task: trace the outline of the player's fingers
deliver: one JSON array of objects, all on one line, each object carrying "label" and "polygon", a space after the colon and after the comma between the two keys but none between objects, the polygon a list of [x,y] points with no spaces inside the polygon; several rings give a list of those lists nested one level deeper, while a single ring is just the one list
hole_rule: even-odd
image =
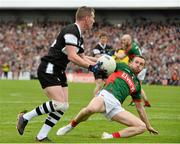
[{"label": "player's fingers", "polygon": [[158,133],[158,131],[154,130],[152,130],[151,133],[154,133],[152,134],[157,135]]}]

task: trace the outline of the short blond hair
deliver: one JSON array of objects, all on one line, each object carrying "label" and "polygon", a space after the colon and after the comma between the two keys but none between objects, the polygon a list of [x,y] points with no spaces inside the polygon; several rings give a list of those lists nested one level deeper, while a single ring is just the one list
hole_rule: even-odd
[{"label": "short blond hair", "polygon": [[82,20],[82,18],[84,18],[86,16],[91,16],[93,11],[94,14],[95,12],[95,10],[93,8],[85,6],[81,6],[83,7],[78,8],[76,12],[76,20]]}]

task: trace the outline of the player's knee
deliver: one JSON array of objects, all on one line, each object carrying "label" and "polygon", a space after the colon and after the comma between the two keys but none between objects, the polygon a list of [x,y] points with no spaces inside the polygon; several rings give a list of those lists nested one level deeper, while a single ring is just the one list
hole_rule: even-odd
[{"label": "player's knee", "polygon": [[69,108],[69,106],[68,102],[59,102],[54,100],[52,101],[53,103],[54,108],[56,111],[60,110],[64,112]]},{"label": "player's knee", "polygon": [[95,108],[91,107],[87,107],[85,108],[86,112],[86,113],[91,114],[98,112],[97,111]]},{"label": "player's knee", "polygon": [[145,123],[142,123],[138,125],[137,128],[137,133],[144,133],[147,129]]}]

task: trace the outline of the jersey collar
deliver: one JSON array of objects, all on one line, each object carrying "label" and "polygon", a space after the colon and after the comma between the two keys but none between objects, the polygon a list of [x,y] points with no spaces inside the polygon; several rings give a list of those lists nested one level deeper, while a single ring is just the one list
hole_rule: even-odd
[{"label": "jersey collar", "polygon": [[102,45],[99,41],[99,44],[104,50],[106,46],[106,44]]},{"label": "jersey collar", "polygon": [[75,24],[78,28],[80,35],[81,38],[81,31],[80,27],[76,22]]}]

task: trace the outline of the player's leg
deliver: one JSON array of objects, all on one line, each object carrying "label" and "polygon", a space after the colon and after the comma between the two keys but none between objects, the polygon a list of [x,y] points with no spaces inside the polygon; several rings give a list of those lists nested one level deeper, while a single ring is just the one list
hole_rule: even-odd
[{"label": "player's leg", "polygon": [[104,100],[102,96],[96,96],[98,97],[94,97],[88,105],[88,106],[82,109],[75,118],[74,120],[78,123],[83,122],[81,121],[86,121],[89,117],[90,116],[95,113],[101,113],[105,111]]},{"label": "player's leg", "polygon": [[[37,107],[31,111],[27,113],[23,113],[19,114],[19,116],[17,126],[18,132],[22,135],[27,124],[29,120],[30,120],[34,117],[41,116],[39,115],[47,114],[52,113],[50,112],[56,113],[56,111],[60,112],[62,116],[64,112],[68,107],[68,105],[67,101],[63,101],[66,100],[63,98],[68,96],[65,96],[63,90],[61,86],[52,86],[50,87],[45,88],[46,93],[49,99],[51,99],[52,100],[48,101]],[[57,115],[59,115],[58,113]]]},{"label": "player's leg", "polygon": [[57,135],[64,135],[69,132],[81,122],[86,121],[92,114],[97,113],[104,112],[105,110],[104,101],[102,96],[98,96],[94,97],[88,105],[87,107],[83,108],[71,122],[67,125],[61,128],[57,131]]},{"label": "player's leg", "polygon": [[[49,74],[43,71],[47,64],[42,62],[38,70],[38,78],[40,82],[43,89],[44,89],[45,93],[50,100],[37,107],[31,111],[25,114],[21,114],[18,121],[17,128],[20,134],[22,135],[26,126],[28,121],[32,119],[34,117],[44,114],[49,114],[49,116],[54,118],[55,119],[53,122],[54,124],[51,123],[46,121],[46,123],[45,130],[42,129],[42,134],[40,130],[40,132],[38,135],[38,137],[42,137],[41,138],[48,134],[48,133],[52,127],[60,118],[63,114],[68,108],[68,96],[67,81],[65,73],[63,73],[63,71],[61,71],[59,76],[56,72],[56,74]],[[48,122],[48,127],[47,125]]]},{"label": "player's leg", "polygon": [[137,117],[131,113],[127,111],[122,111],[118,113],[112,117],[112,120],[117,122],[128,126],[128,127],[123,129],[123,130],[116,132],[115,132],[111,134],[104,132],[102,136],[102,139],[117,138],[121,138],[119,137],[124,138],[131,137],[142,133],[145,132],[146,128],[146,125]]},{"label": "player's leg", "polygon": [[[50,94],[50,97],[54,96],[53,99],[56,99],[57,102],[62,104],[63,106],[63,102],[65,104],[67,104],[63,109],[63,107],[58,109],[54,112],[49,113],[47,118],[46,119],[44,124],[39,132],[37,136],[37,139],[41,141],[42,139],[46,139],[48,134],[50,131],[54,126],[60,119],[61,118],[68,107],[68,89],[67,87],[60,87],[62,88],[58,88],[57,91],[53,90],[49,90],[48,93],[49,96]],[[63,92],[62,95],[64,97],[57,96],[62,92]],[[62,91],[59,90],[63,89],[62,90]]]}]

